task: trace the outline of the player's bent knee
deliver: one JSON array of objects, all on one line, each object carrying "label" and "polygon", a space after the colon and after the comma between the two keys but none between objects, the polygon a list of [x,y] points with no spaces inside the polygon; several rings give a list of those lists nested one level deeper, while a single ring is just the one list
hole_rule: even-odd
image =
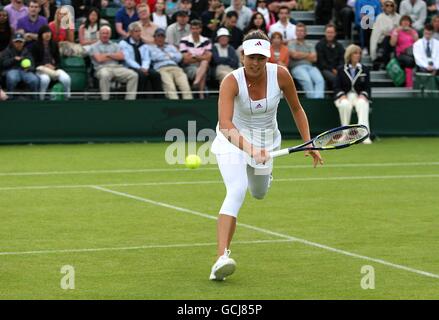
[{"label": "player's bent knee", "polygon": [[260,200],[264,199],[264,198],[266,194],[266,192],[255,192],[250,190],[250,192],[253,198],[258,199],[256,200]]}]

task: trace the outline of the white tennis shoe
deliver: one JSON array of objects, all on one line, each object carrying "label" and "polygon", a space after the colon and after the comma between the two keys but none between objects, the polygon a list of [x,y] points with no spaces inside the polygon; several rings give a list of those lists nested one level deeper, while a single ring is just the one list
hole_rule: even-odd
[{"label": "white tennis shoe", "polygon": [[224,281],[226,278],[227,277],[233,274],[236,268],[236,263],[233,259],[229,257],[231,252],[230,250],[226,249],[225,248],[224,254],[217,259],[216,263],[212,266],[211,273],[209,279],[210,280]]}]

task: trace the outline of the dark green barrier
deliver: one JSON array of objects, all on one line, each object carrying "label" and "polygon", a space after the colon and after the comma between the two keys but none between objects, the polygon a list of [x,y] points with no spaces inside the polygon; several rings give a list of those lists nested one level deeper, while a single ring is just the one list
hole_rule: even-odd
[{"label": "dark green barrier", "polygon": [[[189,119],[197,122],[197,130],[205,128],[215,128],[217,120],[217,98],[212,98],[204,100],[182,101],[158,100],[116,101],[90,101],[46,102],[12,101],[0,103],[0,143],[35,143],[129,141],[163,141],[168,129],[179,128],[186,132]],[[439,100],[434,98],[418,99],[414,98],[394,99],[376,98],[372,105],[373,111],[370,118],[373,134],[385,136],[439,135]],[[315,134],[339,125],[338,113],[331,100],[301,100],[310,121],[311,131]],[[279,127],[284,137],[297,137],[298,133],[286,102],[282,100],[278,115]]]}]

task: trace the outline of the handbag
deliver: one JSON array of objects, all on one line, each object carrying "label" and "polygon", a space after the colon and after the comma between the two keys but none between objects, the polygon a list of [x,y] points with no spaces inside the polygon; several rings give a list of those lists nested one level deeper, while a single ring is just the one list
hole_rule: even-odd
[{"label": "handbag", "polygon": [[393,57],[387,65],[386,68],[387,73],[392,80],[395,85],[396,86],[400,86],[404,84],[405,82],[405,73],[404,71],[399,64],[397,59]]}]

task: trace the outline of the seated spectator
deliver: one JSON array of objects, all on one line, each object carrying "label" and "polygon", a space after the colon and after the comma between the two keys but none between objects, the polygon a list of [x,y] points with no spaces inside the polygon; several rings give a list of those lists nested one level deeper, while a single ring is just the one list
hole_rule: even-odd
[{"label": "seated spectator", "polygon": [[[435,15],[439,14],[439,1],[437,0],[428,0],[426,1],[427,7],[427,17],[432,17]],[[432,20],[431,21],[432,23]]]},{"label": "seated spectator", "polygon": [[150,44],[154,43],[154,38],[153,36],[158,26],[152,22],[151,23],[150,16],[149,6],[145,4],[142,4],[137,7],[137,11],[141,28],[141,40],[146,44]]},{"label": "seated spectator", "polygon": [[328,88],[334,89],[337,72],[338,67],[344,64],[344,55],[345,51],[343,46],[336,40],[337,37],[335,25],[331,24],[327,24],[325,28],[325,37],[318,42],[316,46],[317,60],[317,66],[324,78]]},{"label": "seated spectator", "polygon": [[218,0],[209,0],[208,2],[209,6],[208,10],[202,13],[201,19],[203,26],[203,30],[202,35],[210,39],[214,37],[217,31],[220,27],[220,25],[223,19],[224,13],[224,5]]},{"label": "seated spectator", "polygon": [[190,26],[188,23],[189,19],[188,15],[186,11],[178,11],[176,15],[176,17],[177,21],[169,26],[166,30],[166,38],[168,43],[173,45],[177,48],[179,48],[180,42],[182,38],[188,36],[190,33]]},{"label": "seated spectator", "polygon": [[178,98],[176,86],[182,93],[182,99],[193,99],[188,79],[185,73],[177,64],[182,60],[182,54],[176,49],[174,45],[168,44],[165,43],[165,30],[158,28],[154,34],[155,44],[150,46],[150,55],[153,68],[160,73],[163,89],[165,92],[167,98],[177,100]]},{"label": "seated spectator", "polygon": [[[186,11],[187,12],[189,17],[189,21],[191,21],[197,19],[199,20],[201,18],[196,12],[192,10],[192,0],[180,0],[178,6],[178,10]],[[177,22],[176,21],[176,17],[175,13],[174,13],[171,18],[171,23]]]},{"label": "seated spectator", "polygon": [[423,37],[415,42],[413,46],[413,51],[416,64],[419,72],[429,73],[436,76],[439,69],[439,40],[433,39],[433,26],[430,24],[426,24],[423,31]]},{"label": "seated spectator", "polygon": [[279,32],[274,32],[271,36],[271,56],[268,61],[268,62],[277,64],[285,67],[288,68],[289,64],[289,52],[288,48],[283,42],[283,38],[281,33]]},{"label": "seated spectator", "polygon": [[208,38],[201,36],[202,28],[202,24],[200,20],[193,20],[190,25],[191,34],[180,41],[180,51],[183,55],[183,65],[185,72],[188,76],[189,80],[193,80],[192,86],[198,89],[200,99],[204,99],[204,92],[207,74],[212,55],[212,46],[211,42]]},{"label": "seated spectator", "polygon": [[[160,74],[150,67],[151,65],[150,51],[148,46],[142,40],[142,30],[141,21],[130,24],[129,31],[130,36],[119,43],[119,45],[124,53],[125,61],[125,66],[135,71],[138,75],[138,91],[143,92],[150,91],[161,92],[162,88]],[[145,94],[141,94],[140,97],[149,97]]]},{"label": "seated spectator", "polygon": [[78,34],[79,38],[79,43],[83,46],[88,50],[90,46],[95,43],[99,40],[99,30],[102,25],[109,25],[108,21],[100,18],[100,11],[97,9],[99,8],[91,7],[84,23],[80,26]]},{"label": "seated spectator", "polygon": [[115,19],[116,33],[123,39],[129,36],[128,32],[128,27],[131,23],[139,20],[138,15],[136,9],[136,4],[134,0],[124,0],[124,4],[122,8],[120,8],[116,14]]},{"label": "seated spectator", "polygon": [[[351,120],[352,109],[355,107],[359,124],[364,125],[369,128],[369,110],[370,88],[370,78],[368,68],[360,63],[361,59],[361,48],[356,45],[349,45],[346,49],[344,59],[346,63],[337,69],[337,73],[335,89],[335,105],[338,109],[341,123],[342,126],[349,125]],[[368,137],[363,143],[368,144],[373,143]]]},{"label": "seated spectator", "polygon": [[0,52],[7,48],[9,46],[13,32],[13,31],[10,26],[8,15],[7,11],[3,9],[0,9]]},{"label": "seated spectator", "polygon": [[126,100],[135,100],[137,92],[138,76],[136,72],[121,65],[120,62],[124,61],[124,55],[119,45],[110,41],[111,35],[111,28],[105,25],[100,28],[99,33],[100,40],[91,46],[89,54],[90,54],[94,68],[96,77],[98,78],[102,99],[107,101],[110,97],[110,89],[111,81],[115,80],[126,84],[127,93],[125,97]]},{"label": "seated spectator", "polygon": [[257,12],[255,12],[252,16],[249,24],[245,30],[244,33],[245,34],[249,33],[251,31],[261,30],[263,33],[267,34],[268,31],[266,25],[264,17],[261,13]]},{"label": "seated spectator", "polygon": [[[39,14],[47,19],[47,21],[53,21],[55,17],[55,14],[57,9],[56,5],[55,0],[39,0],[40,6],[41,9]],[[76,15],[76,10],[75,13]]]},{"label": "seated spectator", "polygon": [[[85,18],[89,15],[91,8],[95,8],[99,11],[103,8],[108,6],[108,4],[103,1],[99,0],[73,0],[72,3],[73,6],[75,11],[75,18]],[[47,0],[42,0],[45,1]],[[54,0],[49,0],[52,1]]]},{"label": "seated spectator", "polygon": [[334,4],[333,1],[321,0],[316,0],[315,11],[315,23],[318,25],[325,25],[329,23],[332,17],[332,13],[334,8]]},{"label": "seated spectator", "polygon": [[245,30],[248,25],[253,14],[252,10],[243,4],[246,2],[243,0],[231,0],[231,4],[226,10],[225,8],[225,13],[232,11],[235,11],[238,15],[237,27],[241,30]]},{"label": "seated spectator", "polygon": [[411,17],[412,23],[412,27],[419,32],[423,29],[426,20],[427,14],[427,7],[425,1],[421,0],[403,0],[400,5],[400,8],[399,12],[401,16],[407,15]]},{"label": "seated spectator", "polygon": [[176,21],[172,22],[171,21],[166,13],[166,9],[165,0],[157,0],[156,5],[155,3],[155,8],[151,16],[151,20],[160,28],[164,29],[165,30],[170,24],[175,22]]},{"label": "seated spectator", "polygon": [[239,60],[235,50],[229,43],[229,39],[230,35],[228,29],[222,28],[218,30],[216,38],[217,42],[212,46],[212,52],[213,62],[215,66],[215,76],[217,80],[221,83],[225,76],[234,70],[238,68],[239,64]]},{"label": "seated spectator", "polygon": [[30,49],[38,37],[38,32],[40,28],[48,23],[47,19],[39,15],[40,9],[40,5],[38,0],[32,0],[29,2],[28,15],[18,20],[17,27],[16,31],[24,34],[26,42],[26,47]]},{"label": "seated spectator", "polygon": [[415,66],[415,62],[412,49],[413,44],[418,40],[418,33],[411,27],[412,23],[411,17],[407,15],[401,17],[400,22],[400,26],[392,31],[391,34],[390,44],[394,47],[396,47],[395,51],[397,59],[401,67],[405,70],[406,78],[405,86],[408,88],[413,88],[413,69]]},{"label": "seated spectator", "polygon": [[71,78],[66,72],[58,68],[60,61],[59,49],[57,43],[52,40],[52,34],[50,28],[47,26],[42,26],[39,31],[37,41],[32,48],[32,55],[34,58],[37,74],[40,80],[40,99],[44,100],[48,88],[51,81],[58,81],[63,85],[67,100],[70,96],[71,86]]},{"label": "seated spectator", "polygon": [[17,30],[17,26],[18,20],[19,20],[24,17],[28,16],[28,7],[24,4],[24,0],[11,0],[11,3],[5,6],[4,10],[8,12],[9,21],[10,23],[10,27],[15,31]]},{"label": "seated spectator", "polygon": [[69,10],[64,7],[59,7],[56,12],[54,21],[49,23],[49,27],[52,32],[52,37],[53,41],[58,42],[62,42],[66,41],[74,44],[74,36],[75,28],[73,18],[70,13]]},{"label": "seated spectator", "polygon": [[167,0],[165,4],[166,4],[166,8],[165,9],[169,17],[170,16],[171,16],[178,11],[179,11],[178,6],[178,0]]},{"label": "seated spectator", "polygon": [[363,55],[369,54],[369,49],[370,39],[373,27],[375,21],[377,16],[382,12],[380,0],[355,0],[355,25],[359,32],[360,42],[360,46],[363,51]]},{"label": "seated spectator", "polygon": [[[20,33],[16,33],[13,37],[12,42],[8,48],[3,51],[0,58],[1,64],[1,68],[3,75],[6,75],[6,84],[8,92],[14,92],[15,89],[19,82],[24,82],[29,88],[31,92],[37,93],[39,88],[39,79],[35,73],[35,67],[33,58],[30,52],[25,46],[25,40],[24,35]],[[24,59],[29,59],[31,63],[29,67],[23,68],[22,63]],[[37,95],[31,95],[31,99],[37,99]],[[12,95],[11,99],[13,99]]]},{"label": "seated spectator", "polygon": [[291,41],[296,39],[296,26],[290,22],[290,9],[286,6],[284,6],[279,9],[278,16],[279,20],[274,24],[270,26],[269,33],[270,38],[273,32],[280,32],[283,37],[285,45],[286,44]]},{"label": "seated spectator", "polygon": [[192,10],[198,14],[201,18],[202,13],[207,10],[208,10],[208,1],[204,0],[192,0]]},{"label": "seated spectator", "polygon": [[334,19],[338,29],[342,31],[342,34],[345,40],[347,39],[351,39],[351,26],[355,19],[354,8],[355,1],[349,0],[334,0],[334,10],[335,14]]},{"label": "seated spectator", "polygon": [[267,29],[267,33],[272,24],[276,23],[276,18],[274,14],[267,8],[267,0],[257,0],[256,5],[256,12],[258,12],[262,14],[264,18]]},{"label": "seated spectator", "polygon": [[433,15],[431,22],[432,20],[433,30],[433,38],[439,40],[439,15],[435,15],[434,17]]},{"label": "seated spectator", "polygon": [[272,12],[276,14],[278,14],[281,8],[283,7],[287,7],[290,11],[294,9],[297,9],[297,2],[299,1],[293,0],[269,0],[267,1],[268,5],[268,9]]},{"label": "seated spectator", "polygon": [[378,16],[374,24],[374,27],[372,31],[370,42],[370,55],[373,62],[374,60],[374,69],[383,69],[387,65],[390,60],[391,53],[394,51],[390,44],[390,34],[392,30],[399,26],[400,16],[396,10],[396,5],[394,0],[384,0],[384,11],[380,14]]},{"label": "seated spectator", "polygon": [[296,40],[291,41],[288,48],[290,53],[291,63],[291,74],[300,84],[304,90],[307,98],[320,99],[324,97],[325,82],[319,70],[312,64],[317,62],[317,57],[315,47],[306,41],[306,26],[302,23],[298,23],[296,27]]},{"label": "seated spectator", "polygon": [[243,38],[243,31],[236,27],[236,26],[238,18],[238,14],[234,11],[230,11],[226,13],[225,17],[224,22],[221,26],[221,28],[226,28],[229,32],[230,36],[229,40],[229,44],[235,49],[237,49],[241,46]]}]

